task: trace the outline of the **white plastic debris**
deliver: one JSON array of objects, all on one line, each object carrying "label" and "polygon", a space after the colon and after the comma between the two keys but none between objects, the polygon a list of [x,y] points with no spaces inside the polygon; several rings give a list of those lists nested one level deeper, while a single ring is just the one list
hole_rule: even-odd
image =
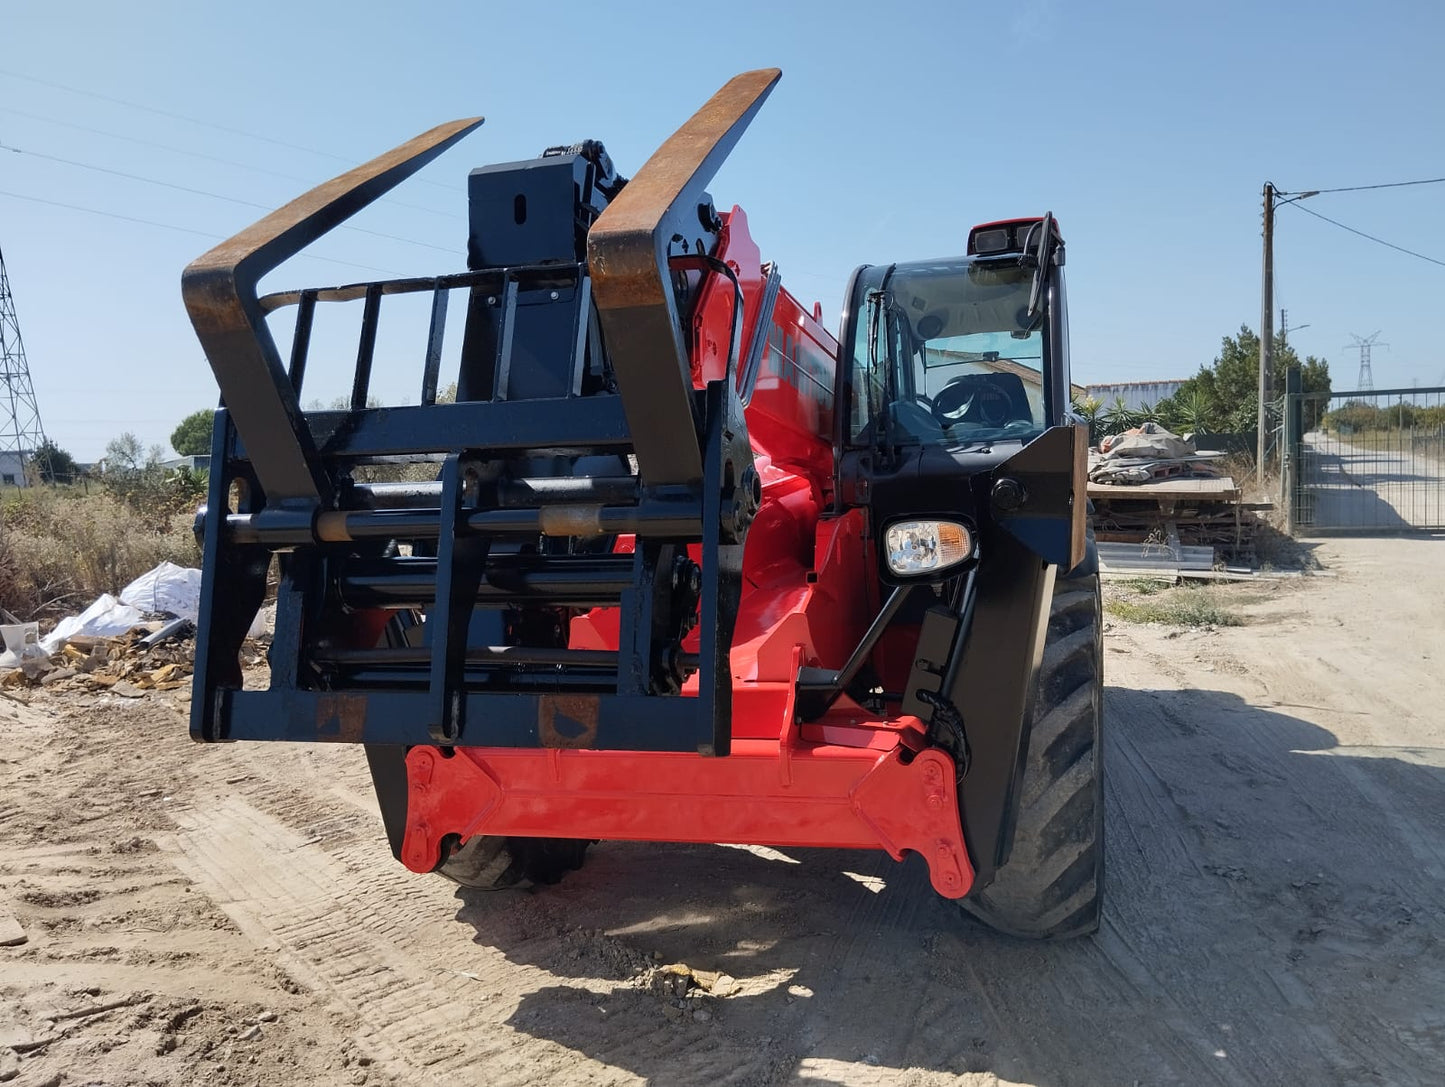
[{"label": "white plastic debris", "polygon": [[143,621],[145,615],[140,609],[123,604],[107,593],[102,595],[88,608],[78,616],[71,616],[59,622],[50,635],[40,641],[40,645],[47,654],[54,653],[70,638],[78,636],[103,637],[114,637],[125,633]]},{"label": "white plastic debris", "polygon": [[199,569],[184,568],[167,561],[162,563],[127,585],[120,594],[120,601],[148,613],[165,612],[197,623],[202,574]]},{"label": "white plastic debris", "polygon": [[272,634],[275,626],[276,610],[276,605],[272,603],[259,609],[248,629],[246,637],[254,640]]},{"label": "white plastic debris", "polygon": [[28,658],[45,655],[39,644],[39,626],[37,622],[0,625],[0,640],[3,640],[3,651],[0,651],[0,668],[18,667],[22,661]]}]

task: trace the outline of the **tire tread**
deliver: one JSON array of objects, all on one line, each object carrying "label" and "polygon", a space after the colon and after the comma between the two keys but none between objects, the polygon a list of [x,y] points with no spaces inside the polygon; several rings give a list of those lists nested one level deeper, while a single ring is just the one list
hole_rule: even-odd
[{"label": "tire tread", "polygon": [[1003,933],[1033,939],[1066,939],[1094,933],[1099,926],[1103,886],[1103,802],[1100,730],[1102,714],[1102,617],[1098,574],[1071,579],[1057,578],[1035,697],[1012,852],[991,883],[959,903],[967,913]]}]

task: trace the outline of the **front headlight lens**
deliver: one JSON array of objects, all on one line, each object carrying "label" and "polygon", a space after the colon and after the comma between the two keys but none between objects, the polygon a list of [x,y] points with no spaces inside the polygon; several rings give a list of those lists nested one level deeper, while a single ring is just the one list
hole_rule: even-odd
[{"label": "front headlight lens", "polygon": [[972,555],[974,547],[973,535],[965,525],[949,521],[918,520],[895,523],[886,529],[885,546],[889,569],[895,574],[903,576],[924,574],[945,569],[962,562]]}]

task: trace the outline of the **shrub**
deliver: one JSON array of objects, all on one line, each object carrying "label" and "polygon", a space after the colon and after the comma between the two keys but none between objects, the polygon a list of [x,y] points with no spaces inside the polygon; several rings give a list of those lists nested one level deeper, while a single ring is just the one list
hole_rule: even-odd
[{"label": "shrub", "polygon": [[75,483],[79,478],[81,473],[78,465],[70,453],[59,447],[53,440],[47,439],[35,451],[32,462],[40,480],[47,483]]},{"label": "shrub", "polygon": [[1410,401],[1382,402],[1376,403],[1360,399],[1350,399],[1324,416],[1323,425],[1326,430],[1346,437],[1353,433],[1404,430],[1440,431],[1445,425],[1445,406],[1419,406]]},{"label": "shrub", "polygon": [[153,510],[142,514],[107,491],[72,488],[35,488],[8,493],[0,503],[0,605],[24,620],[58,617],[84,608],[103,592],[116,593],[137,576],[165,560],[188,566],[199,566],[200,556],[192,534],[195,502],[186,509]]},{"label": "shrub", "polygon": [[165,535],[178,515],[186,515],[189,522],[197,507],[205,503],[207,473],[185,468],[171,469],[147,469],[133,473],[107,473],[103,482],[104,492],[129,511],[147,533]]},{"label": "shrub", "polygon": [[1108,599],[1104,605],[1107,613],[1126,622],[1162,624],[1187,627],[1202,626],[1236,626],[1244,622],[1239,615],[1215,599],[1207,589],[1191,588],[1180,588],[1155,596],[1152,589],[1146,594],[1154,598],[1144,600]]}]

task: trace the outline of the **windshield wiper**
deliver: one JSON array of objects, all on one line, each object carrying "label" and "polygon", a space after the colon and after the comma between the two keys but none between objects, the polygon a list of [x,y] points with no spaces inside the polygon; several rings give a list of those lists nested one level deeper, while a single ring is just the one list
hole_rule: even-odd
[{"label": "windshield wiper", "polygon": [[868,337],[867,360],[871,371],[876,373],[878,362],[878,329],[885,292],[880,289],[873,289],[867,293],[867,310],[868,314],[867,333]]},{"label": "windshield wiper", "polygon": [[[871,375],[877,375],[880,364],[878,343],[880,326],[883,322],[885,304],[891,305],[891,294],[888,289],[888,284],[897,265],[890,267],[883,277],[878,288],[870,290],[867,295],[868,317],[868,361]],[[889,444],[889,409],[897,395],[892,353],[890,348],[888,364],[884,370],[884,392],[883,401],[880,405],[874,428],[877,447],[881,455],[886,455]]]}]

